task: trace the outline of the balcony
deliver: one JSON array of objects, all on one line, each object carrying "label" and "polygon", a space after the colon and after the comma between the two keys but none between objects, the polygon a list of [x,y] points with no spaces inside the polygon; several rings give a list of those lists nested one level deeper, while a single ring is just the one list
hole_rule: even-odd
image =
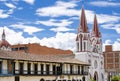
[{"label": "balcony", "polygon": [[40,76],[38,75],[45,76],[51,75],[49,76],[54,75],[88,75],[88,72],[82,72],[84,73],[76,71],[69,72],[71,71],[61,71],[63,72],[59,71],[32,71],[28,72],[27,70],[23,70],[22,72],[19,70],[15,70],[14,75],[32,75],[30,76],[34,75],[38,76],[36,75]]},{"label": "balcony", "polygon": [[9,72],[7,71],[9,70],[3,70],[0,74],[0,76],[7,76],[20,75],[33,76],[49,76],[47,75],[51,76],[64,75],[88,75],[88,72],[86,71],[82,72],[84,71],[79,72],[77,71],[35,71],[21,70],[16,70]]}]

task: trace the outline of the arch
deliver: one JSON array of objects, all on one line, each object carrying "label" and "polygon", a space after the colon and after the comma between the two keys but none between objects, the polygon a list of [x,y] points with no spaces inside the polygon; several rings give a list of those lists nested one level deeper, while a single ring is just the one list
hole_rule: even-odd
[{"label": "arch", "polygon": [[94,80],[97,81],[98,81],[98,74],[95,70],[94,76]]},{"label": "arch", "polygon": [[41,81],[46,81],[43,79],[43,78],[39,80]]},{"label": "arch", "polygon": [[82,81],[86,81],[85,78],[85,76],[83,76],[82,79]]}]

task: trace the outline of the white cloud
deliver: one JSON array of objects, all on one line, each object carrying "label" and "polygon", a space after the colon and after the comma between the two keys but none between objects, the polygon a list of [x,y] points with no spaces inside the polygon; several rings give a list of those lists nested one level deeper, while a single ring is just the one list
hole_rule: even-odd
[{"label": "white cloud", "polygon": [[[35,37],[28,38],[30,37],[25,38],[22,36],[23,32],[15,32],[14,30],[10,29],[9,28],[5,26],[6,27],[0,27],[0,31],[4,31],[2,30],[5,29],[6,36],[6,40],[11,44],[14,45],[12,44],[17,44],[22,43],[20,44],[31,43],[40,43],[40,39],[34,36]],[[0,32],[0,38],[1,38],[1,36],[2,32]],[[0,39],[0,40],[1,40],[1,39]]]},{"label": "white cloud", "polygon": [[120,40],[119,42],[120,39],[119,39],[115,41],[113,45],[113,50],[118,51],[120,51]]},{"label": "white cloud", "polygon": [[16,6],[10,3],[5,3],[6,6],[10,8],[15,9],[16,7]]},{"label": "white cloud", "polygon": [[115,30],[119,35],[120,33],[120,24],[112,23],[107,23],[100,26],[106,29],[111,29]]},{"label": "white cloud", "polygon": [[14,24],[9,26],[12,27],[16,29],[18,28],[19,29],[23,29],[24,32],[26,32],[31,35],[36,32],[42,31],[43,29],[33,26],[25,25],[22,23],[17,23],[19,24]]},{"label": "white cloud", "polygon": [[72,33],[61,33],[59,32],[55,35],[57,36],[46,38],[45,36],[44,38],[40,40],[40,44],[43,45],[50,47],[58,48],[68,50],[69,49],[73,51],[75,51],[75,42],[76,34]]},{"label": "white cloud", "polygon": [[58,27],[62,26],[63,27],[71,25],[73,22],[74,21],[65,20],[61,20],[49,19],[51,20],[43,21],[36,21],[36,24],[42,24],[48,26],[58,26]]},{"label": "white cloud", "polygon": [[8,18],[9,16],[10,15],[5,13],[3,12],[5,11],[0,9],[0,18]]},{"label": "white cloud", "polygon": [[[14,30],[7,28],[9,27],[0,27],[0,31],[3,31],[3,28],[5,29],[6,37],[7,41],[11,44],[14,45],[12,44],[17,44],[22,43],[20,44],[29,43],[40,43],[40,44],[45,46],[57,48],[67,50],[69,49],[75,51],[75,42],[76,34],[72,33],[60,33],[60,32],[55,35],[56,36],[45,38],[47,37],[45,37],[41,39],[37,38],[36,36],[32,37],[28,38],[30,37],[25,38],[22,36],[23,32],[15,32]],[[0,38],[2,33],[3,32],[0,32]]]},{"label": "white cloud", "polygon": [[101,7],[114,6],[120,6],[120,5],[119,1],[118,3],[106,1],[94,1],[89,3],[92,5]]},{"label": "white cloud", "polygon": [[0,10],[0,18],[8,18],[14,11],[14,9],[5,10],[1,9]]},{"label": "white cloud", "polygon": [[[76,5],[77,6],[76,2],[67,2],[57,1],[55,5],[47,7],[37,9],[36,12],[37,15],[40,16],[48,16],[53,17],[68,16],[72,16],[70,17],[74,16],[79,17],[81,14],[81,9],[79,10],[75,9]],[[98,23],[100,24],[112,22],[118,22],[120,19],[120,17],[119,16],[104,14],[97,14]],[[88,24],[93,24],[93,21],[95,12],[90,10],[86,10],[85,8],[86,17]],[[42,23],[42,21],[39,23],[45,24],[49,24],[50,23],[51,25],[50,21],[49,23],[45,23],[44,20]],[[70,4],[73,6],[68,5],[66,4]],[[77,19],[79,19],[78,17]]]},{"label": "white cloud", "polygon": [[120,17],[118,16],[111,15],[101,14],[97,14],[98,22],[101,24],[106,23],[108,23],[113,22],[111,23],[115,22],[118,22],[120,19]]},{"label": "white cloud", "polygon": [[73,1],[69,2],[57,1],[55,5],[53,6],[41,8],[39,8],[36,10],[36,14],[39,16],[49,16],[53,17],[66,16],[70,16],[79,15],[80,11],[74,9],[72,9],[78,5],[74,4],[77,3]]},{"label": "white cloud", "polygon": [[36,0],[22,0],[29,4],[33,5],[35,1]]},{"label": "white cloud", "polygon": [[71,29],[66,27],[59,27],[55,28],[51,28],[50,30],[56,32],[64,32],[69,31],[73,31],[75,29]]},{"label": "white cloud", "polygon": [[110,39],[108,40],[106,40],[104,44],[107,45],[111,44],[112,42]]},{"label": "white cloud", "polygon": [[49,30],[56,32],[65,31],[63,32],[68,31],[72,31],[74,29],[67,28],[74,22],[67,20],[61,20],[49,19],[51,20],[43,21],[36,21],[36,24],[41,24],[51,27],[49,26],[53,27],[53,26],[57,28],[52,28]]},{"label": "white cloud", "polygon": [[[120,39],[118,38],[117,40],[113,41],[109,39],[104,42],[106,43],[103,43],[103,51],[105,51],[105,46],[108,45],[112,45],[113,47],[113,51],[120,51]],[[112,44],[112,42],[113,42],[113,43]]]}]

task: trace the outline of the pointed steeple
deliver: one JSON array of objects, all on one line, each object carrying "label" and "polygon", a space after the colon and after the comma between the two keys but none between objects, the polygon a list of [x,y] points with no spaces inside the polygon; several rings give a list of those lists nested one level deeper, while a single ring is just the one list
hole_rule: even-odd
[{"label": "pointed steeple", "polygon": [[92,31],[92,35],[94,35],[96,37],[101,37],[101,34],[99,30],[98,25],[96,14],[94,16],[94,23]]},{"label": "pointed steeple", "polygon": [[[80,27],[79,30],[80,28],[83,33],[88,33],[89,32],[88,29],[87,24],[86,17],[84,9],[84,6],[82,6],[81,16],[80,23]],[[79,31],[78,30],[78,32],[79,32]]]},{"label": "pointed steeple", "polygon": [[5,40],[5,30],[3,28],[2,39],[3,40]]}]

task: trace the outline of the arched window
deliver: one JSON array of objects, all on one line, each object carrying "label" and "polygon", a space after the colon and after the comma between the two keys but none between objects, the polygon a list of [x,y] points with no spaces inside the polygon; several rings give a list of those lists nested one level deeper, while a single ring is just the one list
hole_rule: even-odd
[{"label": "arched window", "polygon": [[41,81],[46,81],[43,79],[43,78],[39,80]]}]

